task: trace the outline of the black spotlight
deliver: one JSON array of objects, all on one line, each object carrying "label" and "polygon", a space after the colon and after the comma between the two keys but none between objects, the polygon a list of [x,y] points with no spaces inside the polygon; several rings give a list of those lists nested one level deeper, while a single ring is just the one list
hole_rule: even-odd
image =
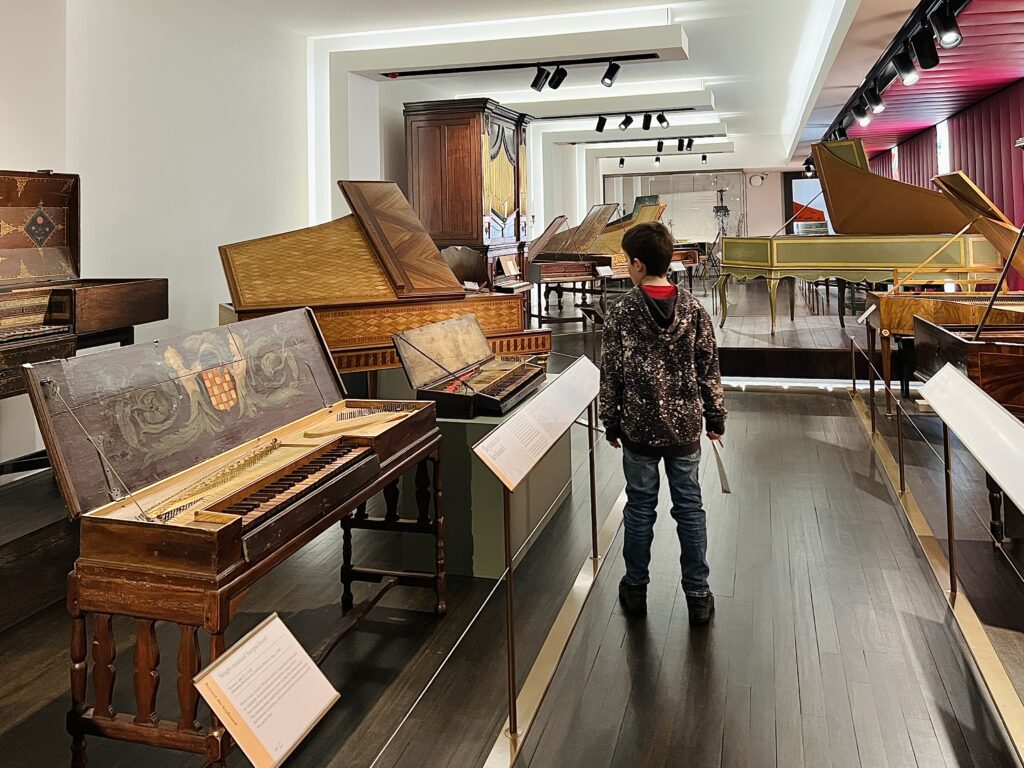
[{"label": "black spotlight", "polygon": [[602,115],[598,117],[596,127],[596,132],[603,132],[605,128],[607,121],[605,116]]},{"label": "black spotlight", "polygon": [[677,151],[681,152],[684,151],[685,147],[685,141],[687,141],[683,138],[679,138],[677,144]]},{"label": "black spotlight", "polygon": [[644,131],[650,130],[652,122],[652,115],[649,113],[645,113],[643,119],[642,123],[642,127]]},{"label": "black spotlight", "polygon": [[921,27],[914,34],[911,39],[914,50],[917,55],[918,66],[923,70],[931,69],[939,65],[939,57],[931,30],[926,27]]},{"label": "black spotlight", "polygon": [[836,140],[845,140],[849,137],[846,130],[845,127],[839,127],[835,132]]},{"label": "black spotlight", "polygon": [[547,83],[551,74],[549,70],[546,69],[538,65],[536,74],[530,87],[537,92],[541,92]]},{"label": "black spotlight", "polygon": [[862,127],[866,127],[871,123],[871,118],[862,102],[858,101],[851,109],[851,111],[858,124]]},{"label": "black spotlight", "polygon": [[929,17],[929,21],[937,39],[942,47],[946,49],[954,48],[961,44],[963,38],[955,16],[947,0],[932,12]]},{"label": "black spotlight", "polygon": [[657,116],[657,121],[662,128],[669,128],[669,122],[667,118],[664,113],[659,113]]},{"label": "black spotlight", "polygon": [[814,176],[816,171],[813,160],[813,156],[808,156],[805,160],[803,167],[804,175],[809,178]]},{"label": "black spotlight", "polygon": [[691,137],[686,140],[686,151],[692,151],[694,144],[694,139]]},{"label": "black spotlight", "polygon": [[707,156],[706,154],[702,154],[701,159],[701,164],[706,166],[707,162]]},{"label": "black spotlight", "polygon": [[658,154],[655,158],[654,162],[655,166],[660,166],[661,162],[661,158]]},{"label": "black spotlight", "polygon": [[568,74],[566,69],[560,65],[556,67],[556,68],[550,78],[548,84],[551,89],[558,89],[560,85],[564,82]]},{"label": "black spotlight", "polygon": [[657,143],[657,151],[659,154],[663,152],[664,148],[664,141],[660,139]]},{"label": "black spotlight", "polygon": [[915,66],[911,54],[908,49],[905,47],[893,56],[892,63],[898,74],[902,82],[906,86],[911,86],[920,80],[920,75]]},{"label": "black spotlight", "polygon": [[884,111],[885,105],[876,87],[870,87],[865,90],[865,99],[872,113],[878,114]]},{"label": "black spotlight", "polygon": [[607,68],[601,79],[602,84],[607,87],[611,87],[614,83],[621,69],[620,65],[613,61],[608,64]]},{"label": "black spotlight", "polygon": [[618,167],[621,168],[619,169],[624,168],[625,162],[624,158],[620,156],[618,163]]},{"label": "black spotlight", "polygon": [[633,118],[627,113],[619,124],[619,129],[623,131],[627,129],[633,122]]}]

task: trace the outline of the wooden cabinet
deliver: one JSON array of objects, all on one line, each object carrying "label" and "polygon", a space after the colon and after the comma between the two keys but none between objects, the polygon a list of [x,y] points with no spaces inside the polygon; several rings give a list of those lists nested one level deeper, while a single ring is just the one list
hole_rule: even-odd
[{"label": "wooden cabinet", "polygon": [[410,201],[439,249],[454,245],[471,247],[485,256],[488,262],[488,272],[493,280],[497,256],[511,252],[522,255],[528,221],[527,200],[527,128],[530,116],[510,110],[489,99],[454,100],[407,103],[405,107],[407,155]]}]

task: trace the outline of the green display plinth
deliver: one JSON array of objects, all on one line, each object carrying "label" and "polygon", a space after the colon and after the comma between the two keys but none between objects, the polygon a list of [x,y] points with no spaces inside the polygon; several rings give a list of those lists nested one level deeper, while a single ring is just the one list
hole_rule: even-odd
[{"label": "green display plinth", "polygon": [[[482,416],[474,419],[437,419],[443,438],[443,499],[447,525],[446,546],[446,569],[449,574],[499,578],[504,570],[504,533],[502,484],[472,452],[472,447],[508,416]],[[571,488],[571,442],[568,431],[535,467],[512,496],[512,550],[516,553],[542,521],[549,509],[556,509],[569,495]],[[433,545],[422,537],[404,535],[402,546],[402,567],[412,569],[433,568]],[[386,399],[416,399],[400,369],[379,372],[378,395]],[[399,514],[405,517],[416,517],[413,478],[403,477],[400,489]]]}]

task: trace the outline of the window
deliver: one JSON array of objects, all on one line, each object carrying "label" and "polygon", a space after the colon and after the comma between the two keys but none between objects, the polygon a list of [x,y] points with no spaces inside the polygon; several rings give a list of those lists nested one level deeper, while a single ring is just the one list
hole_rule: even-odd
[{"label": "window", "polygon": [[937,166],[939,174],[947,174],[951,172],[951,162],[949,134],[947,121],[942,121],[936,127]]}]

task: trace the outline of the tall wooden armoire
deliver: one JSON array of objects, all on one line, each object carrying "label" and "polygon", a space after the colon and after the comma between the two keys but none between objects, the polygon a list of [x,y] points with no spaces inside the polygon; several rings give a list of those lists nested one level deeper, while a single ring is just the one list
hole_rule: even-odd
[{"label": "tall wooden armoire", "polygon": [[410,201],[438,248],[467,246],[481,253],[487,262],[487,272],[492,285],[499,257],[515,254],[521,270],[525,275],[524,249],[528,222],[527,199],[527,125],[533,119],[528,115],[512,111],[489,99],[463,99],[455,100],[405,103],[406,142]]}]

